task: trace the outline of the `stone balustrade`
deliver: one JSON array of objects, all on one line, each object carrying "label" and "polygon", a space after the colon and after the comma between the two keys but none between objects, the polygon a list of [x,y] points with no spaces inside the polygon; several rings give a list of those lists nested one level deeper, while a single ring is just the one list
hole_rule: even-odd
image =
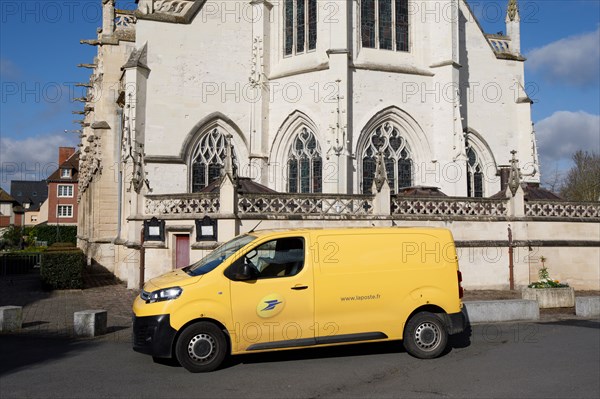
[{"label": "stone balustrade", "polygon": [[[289,216],[354,217],[385,216],[396,218],[423,219],[448,218],[489,220],[495,218],[521,217],[536,220],[600,221],[600,203],[580,203],[561,201],[524,201],[524,206],[518,206],[517,212],[511,214],[511,199],[503,199],[442,197],[415,197],[391,196],[390,200],[389,211],[377,212],[374,205],[377,195],[302,194],[277,193],[265,193],[255,194],[237,194],[232,203],[235,209],[234,213],[240,216]],[[185,219],[194,218],[208,214],[217,217],[222,213],[221,204],[232,199],[220,198],[219,193],[195,193],[191,194],[146,195],[143,214],[157,217],[168,216]]]},{"label": "stone balustrade", "polygon": [[132,11],[122,10],[115,10],[115,21],[114,19],[115,30],[131,30],[135,29],[135,25],[137,21],[137,19]]},{"label": "stone balustrade", "polygon": [[510,38],[505,37],[498,35],[486,35],[489,42],[491,46],[495,53],[511,53],[510,42],[511,42]]},{"label": "stone balustrade", "polygon": [[238,215],[256,215],[260,214],[279,215],[285,216],[289,215],[322,216],[358,216],[373,215],[373,196],[369,195],[346,195],[324,194],[246,194],[238,197]]},{"label": "stone balustrade", "polygon": [[592,203],[558,201],[557,201],[530,201],[525,203],[525,215],[532,217],[555,218],[571,218],[594,219],[600,219],[600,202]]}]

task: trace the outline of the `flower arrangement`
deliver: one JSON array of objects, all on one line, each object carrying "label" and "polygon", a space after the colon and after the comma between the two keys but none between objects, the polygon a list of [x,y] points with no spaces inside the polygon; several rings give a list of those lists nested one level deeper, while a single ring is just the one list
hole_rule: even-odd
[{"label": "flower arrangement", "polygon": [[548,269],[545,265],[546,258],[541,255],[540,260],[542,263],[542,267],[538,273],[539,281],[530,283],[527,288],[560,288],[569,287],[569,285],[565,283],[561,283],[557,280],[553,280],[550,278]]}]

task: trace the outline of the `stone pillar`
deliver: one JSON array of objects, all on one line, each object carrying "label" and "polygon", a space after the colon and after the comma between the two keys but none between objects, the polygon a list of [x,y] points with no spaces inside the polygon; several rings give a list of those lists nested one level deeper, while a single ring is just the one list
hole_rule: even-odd
[{"label": "stone pillar", "polygon": [[112,35],[115,29],[115,17],[114,0],[102,0],[103,6],[103,10],[102,19],[103,17],[102,26],[102,36],[108,36]]},{"label": "stone pillar", "polygon": [[268,145],[269,125],[268,121],[269,103],[269,82],[267,77],[270,70],[270,24],[273,5],[269,0],[252,0],[250,3],[252,7],[252,65],[249,80],[253,93],[249,103],[250,111],[250,129],[248,133],[250,143],[249,170],[245,175],[264,185],[269,185],[268,155],[269,151]]},{"label": "stone pillar", "polygon": [[139,12],[143,14],[149,14],[153,13],[153,0],[139,0],[138,9]]},{"label": "stone pillar", "polygon": [[[352,183],[352,161],[351,156],[352,150],[351,145],[353,132],[350,115],[352,107],[351,75],[349,67],[350,52],[352,47],[350,40],[352,27],[350,18],[355,2],[343,0],[335,1],[338,12],[337,22],[328,24],[330,43],[330,48],[326,50],[329,58],[328,84],[335,84],[337,88],[337,102],[324,104],[331,112],[325,146],[322,150],[326,156],[324,160],[324,169],[331,170],[332,166],[336,170],[337,181],[323,182],[323,192],[330,193],[347,194],[353,192]],[[327,33],[320,29],[319,34]],[[322,7],[321,1],[318,7]]]},{"label": "stone pillar", "polygon": [[[431,131],[431,154],[414,154],[420,170],[435,170],[440,172],[433,175],[421,176],[415,176],[415,185],[425,185],[441,187],[442,191],[451,196],[467,196],[467,168],[462,116],[459,91],[460,87],[460,73],[459,0],[445,0],[440,2],[427,2],[423,17],[428,23],[431,46],[431,51],[429,55],[431,62],[430,67],[435,74],[423,93],[423,97],[431,104],[431,112],[434,116]],[[437,22],[437,14],[430,12],[439,9],[450,10],[449,18],[442,18]],[[439,7],[430,8],[435,5]]]},{"label": "stone pillar", "polygon": [[520,18],[517,0],[509,0],[507,11],[507,14],[505,19],[507,36],[511,38],[510,47],[510,52],[515,55],[520,55]]},{"label": "stone pillar", "polygon": [[237,236],[238,232],[237,217],[236,219],[237,209],[237,198],[236,185],[229,173],[226,173],[223,177],[220,187],[220,195],[219,200],[220,206],[218,224],[218,242],[225,242]]},{"label": "stone pillar", "polygon": [[509,195],[509,215],[512,217],[521,217],[525,216],[525,204],[524,193],[523,189],[521,185],[519,185],[516,191],[513,195],[510,189],[507,190],[507,194]]},{"label": "stone pillar", "polygon": [[107,310],[86,310],[82,311],[74,312],[74,331],[76,336],[81,337],[94,337],[100,335],[106,334],[107,330]]},{"label": "stone pillar", "polygon": [[375,196],[373,202],[373,208],[374,215],[386,216],[390,216],[391,208],[391,190],[388,183],[387,174],[385,167],[384,155],[379,151],[376,158],[376,169],[371,191]]},{"label": "stone pillar", "polygon": [[14,331],[22,328],[22,306],[2,306],[0,309],[0,332]]}]

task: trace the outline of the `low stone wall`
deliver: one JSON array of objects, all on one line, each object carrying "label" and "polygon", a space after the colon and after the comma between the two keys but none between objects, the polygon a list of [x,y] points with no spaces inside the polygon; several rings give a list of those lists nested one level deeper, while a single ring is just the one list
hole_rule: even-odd
[{"label": "low stone wall", "polygon": [[467,317],[469,323],[496,322],[526,320],[539,320],[539,308],[537,302],[532,300],[520,300],[487,301],[465,301],[463,311]]},{"label": "low stone wall", "polygon": [[597,297],[576,297],[576,315],[584,317],[600,317],[600,297],[596,296]]},{"label": "low stone wall", "polygon": [[522,295],[523,299],[534,300],[538,302],[540,308],[550,308],[575,307],[575,295],[573,287],[563,287],[561,288],[524,288],[522,291]]}]

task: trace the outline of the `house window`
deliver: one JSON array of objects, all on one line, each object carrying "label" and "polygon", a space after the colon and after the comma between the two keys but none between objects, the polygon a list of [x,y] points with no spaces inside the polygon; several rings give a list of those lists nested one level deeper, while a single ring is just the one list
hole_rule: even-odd
[{"label": "house window", "polygon": [[480,198],[484,196],[483,183],[483,176],[482,167],[481,163],[477,154],[471,146],[467,144],[466,152],[468,160],[467,163],[467,197],[478,197]]},{"label": "house window", "polygon": [[362,47],[369,48],[382,49],[408,52],[409,48],[408,0],[361,0],[360,8],[361,12],[361,31]]},{"label": "house window", "polygon": [[322,192],[322,160],[320,147],[313,133],[304,126],[295,138],[289,152],[287,164],[288,168],[288,192],[293,193],[318,193]]},{"label": "house window", "polygon": [[69,218],[73,216],[73,206],[71,205],[58,205],[57,212],[57,216],[60,218]]},{"label": "house window", "polygon": [[71,176],[71,170],[69,169],[63,168],[65,169],[61,169],[61,178],[70,178]]},{"label": "house window", "polygon": [[69,198],[73,197],[73,185],[58,185],[58,197],[69,197]]},{"label": "house window", "polygon": [[287,55],[299,54],[316,49],[317,33],[317,0],[285,0],[284,7],[284,54]]},{"label": "house window", "polygon": [[399,189],[412,186],[413,164],[411,152],[405,139],[401,135],[399,129],[390,122],[386,122],[372,131],[362,153],[362,193],[370,193],[375,175],[376,167],[376,161],[379,151],[383,154],[388,183],[392,193],[397,193]]},{"label": "house window", "polygon": [[[218,128],[214,128],[210,132],[203,136],[193,151],[191,161],[191,186],[192,192],[199,192],[214,181],[220,178],[226,155],[226,140],[225,135],[220,132]],[[235,152],[232,145],[232,157],[234,160],[234,173],[235,171]]]}]

